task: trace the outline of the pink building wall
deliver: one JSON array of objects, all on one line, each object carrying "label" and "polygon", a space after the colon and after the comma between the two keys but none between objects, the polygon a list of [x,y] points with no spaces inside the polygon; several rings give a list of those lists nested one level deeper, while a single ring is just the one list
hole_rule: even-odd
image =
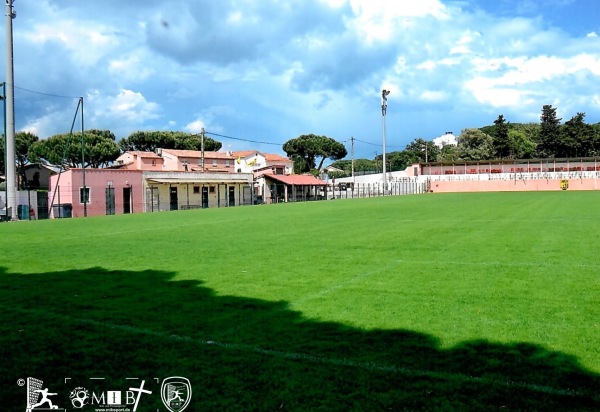
[{"label": "pink building wall", "polygon": [[163,171],[163,158],[152,152],[147,152],[133,151],[131,152],[126,152],[119,157],[116,162],[117,165],[122,164],[119,169],[134,170],[159,171]]},{"label": "pink building wall", "polygon": [[[205,151],[203,159],[200,151],[168,149],[161,149],[161,155],[164,162],[163,171],[191,171],[222,172],[231,173],[235,173],[235,158],[229,153],[209,151]],[[204,170],[202,167],[202,161],[204,161]]]},{"label": "pink building wall", "polygon": [[[89,190],[89,201],[87,205],[87,216],[107,215],[107,206],[106,202],[107,188],[113,188],[115,200],[114,205],[114,214],[124,214],[128,209],[130,213],[144,212],[143,196],[142,171],[99,169],[85,169],[86,186]],[[84,205],[81,201],[80,196],[81,188],[83,188],[83,176],[82,169],[71,169],[59,175],[52,176],[50,181],[49,204],[54,198],[54,205],[63,204],[72,204],[72,217],[84,217]],[[130,199],[125,199],[128,192]],[[58,179],[58,188],[56,185]]]},{"label": "pink building wall", "polygon": [[430,190],[435,193],[466,192],[503,191],[560,191],[563,180],[568,182],[568,188],[565,190],[597,190],[599,186],[598,180],[587,178],[583,179],[576,178],[572,179],[546,179],[524,180],[482,180],[478,181],[474,180],[454,181],[432,181]]}]

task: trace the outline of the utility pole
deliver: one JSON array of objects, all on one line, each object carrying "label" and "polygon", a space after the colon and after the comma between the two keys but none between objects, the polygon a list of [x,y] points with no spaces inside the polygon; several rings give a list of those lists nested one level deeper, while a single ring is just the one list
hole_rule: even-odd
[{"label": "utility pole", "polygon": [[[2,82],[0,85],[2,88],[2,96],[1,94],[0,99],[3,103],[3,130],[4,140],[3,147],[4,153],[6,156],[6,137],[7,133],[6,132],[7,128],[6,123],[6,83]],[[7,195],[6,186],[5,187],[4,206],[7,211],[7,218],[9,218],[8,213]],[[5,164],[7,163],[5,157]],[[6,171],[6,165],[5,168]]]},{"label": "utility pole", "polygon": [[11,211],[10,220],[17,220],[17,202],[16,171],[15,162],[16,158],[15,153],[15,127],[14,104],[14,75],[13,52],[13,31],[12,20],[17,16],[13,9],[13,0],[6,0],[6,51],[7,77],[6,82],[8,86],[6,89],[5,112],[6,161],[5,160],[6,176],[6,195],[7,219],[9,210]]},{"label": "utility pole", "polygon": [[84,210],[84,217],[87,217],[88,192],[86,187],[85,164],[85,145],[84,122],[84,110],[83,105],[84,101],[83,97],[80,97],[81,111],[81,121],[82,143],[82,174],[83,194],[83,198],[84,202],[83,206]]},{"label": "utility pole", "polygon": [[353,187],[353,191],[354,189],[355,179],[354,160],[354,139],[355,138],[351,137],[351,151],[352,165],[352,169]]},{"label": "utility pole", "polygon": [[205,172],[205,149],[204,145],[205,139],[205,131],[204,126],[201,130],[201,155],[202,167],[202,171]]}]

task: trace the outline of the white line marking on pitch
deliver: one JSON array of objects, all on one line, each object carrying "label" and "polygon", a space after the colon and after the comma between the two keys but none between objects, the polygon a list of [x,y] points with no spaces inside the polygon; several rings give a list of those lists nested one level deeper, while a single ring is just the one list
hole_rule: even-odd
[{"label": "white line marking on pitch", "polygon": [[379,268],[366,272],[361,273],[345,281],[337,283],[331,286],[311,294],[309,294],[300,299],[290,302],[290,306],[299,305],[308,301],[313,300],[332,293],[339,290],[344,288],[351,284],[359,282],[377,273],[387,270],[393,265],[387,263],[383,268]]},{"label": "white line marking on pitch", "polygon": [[581,264],[569,262],[565,263],[553,262],[498,262],[500,261],[492,262],[486,262],[482,261],[478,262],[456,261],[442,261],[432,258],[431,260],[425,261],[400,259],[396,261],[403,264],[432,265],[432,264],[441,265],[453,265],[476,266],[497,266],[520,267],[567,267],[571,268],[575,267],[580,268],[589,268],[593,269],[600,268],[600,264]]},{"label": "white line marking on pitch", "polygon": [[122,325],[85,318],[79,318],[35,310],[13,307],[12,309],[25,313],[57,318],[64,320],[139,334],[179,341],[240,351],[249,352],[286,359],[306,361],[313,363],[336,366],[343,366],[363,369],[369,371],[377,371],[395,373],[411,377],[426,377],[440,379],[446,379],[450,378],[470,382],[525,389],[553,395],[570,396],[590,396],[596,400],[596,395],[585,394],[580,390],[568,388],[557,388],[546,385],[523,382],[501,381],[489,378],[476,377],[460,373],[428,371],[402,367],[394,365],[374,362],[367,362],[355,361],[350,359],[318,356],[305,353],[282,351],[263,348],[259,346],[239,343],[230,343],[211,340],[194,338],[126,325]]},{"label": "white line marking on pitch", "polygon": [[525,262],[477,262],[455,261],[444,261],[432,260],[428,261],[406,260],[400,259],[395,261],[396,265],[388,264],[382,267],[366,272],[361,273],[345,281],[337,283],[314,293],[307,295],[300,299],[290,302],[291,306],[299,305],[304,303],[330,294],[342,289],[352,284],[357,283],[375,274],[384,272],[394,266],[398,266],[404,264],[431,265],[431,264],[444,265],[486,266],[530,267],[551,267],[561,266],[585,268],[600,268],[600,265],[576,264],[545,263]]}]

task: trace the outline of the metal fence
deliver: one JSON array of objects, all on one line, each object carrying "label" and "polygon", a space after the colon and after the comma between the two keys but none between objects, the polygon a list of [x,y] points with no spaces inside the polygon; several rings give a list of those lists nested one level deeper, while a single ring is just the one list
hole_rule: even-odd
[{"label": "metal fence", "polygon": [[384,182],[372,183],[341,183],[328,186],[326,193],[321,193],[322,197],[328,199],[341,199],[364,198],[384,196],[392,196],[416,194],[427,193],[430,184],[426,181],[415,179],[405,179],[407,180],[387,183],[387,192],[384,188]]}]

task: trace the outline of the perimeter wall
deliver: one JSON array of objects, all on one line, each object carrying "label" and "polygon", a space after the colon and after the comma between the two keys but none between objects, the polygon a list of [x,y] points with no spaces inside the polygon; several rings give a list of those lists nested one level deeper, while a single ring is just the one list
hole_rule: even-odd
[{"label": "perimeter wall", "polygon": [[546,177],[530,176],[516,176],[512,174],[504,176],[500,175],[495,175],[493,179],[473,179],[472,176],[461,178],[454,176],[450,180],[446,176],[438,178],[434,177],[430,177],[430,191],[435,193],[464,192],[501,191],[549,191],[572,190],[598,190],[600,186],[599,177],[594,173],[595,176],[583,176],[575,174],[570,175]]}]

